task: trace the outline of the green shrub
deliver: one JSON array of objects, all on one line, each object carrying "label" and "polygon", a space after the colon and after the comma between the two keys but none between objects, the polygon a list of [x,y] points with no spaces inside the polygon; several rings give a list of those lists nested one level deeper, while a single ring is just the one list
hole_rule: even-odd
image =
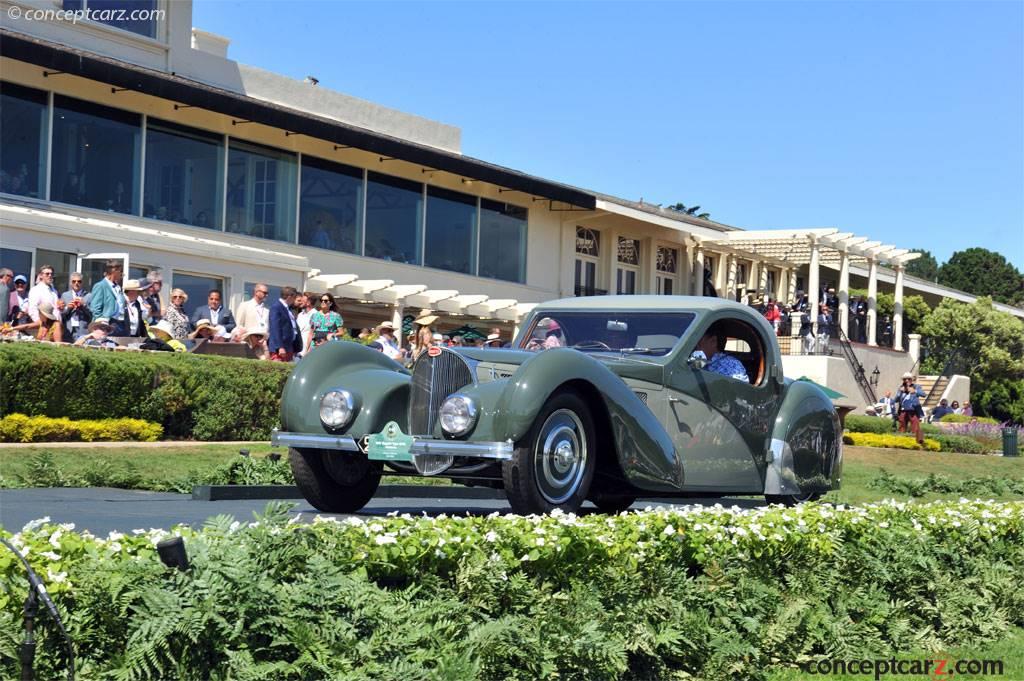
[{"label": "green shrub", "polygon": [[984,454],[989,450],[984,444],[970,437],[940,433],[930,436],[939,443],[943,452],[949,452],[973,454]]},{"label": "green shrub", "polygon": [[0,343],[0,416],[16,413],[76,419],[136,418],[161,424],[167,437],[206,440],[251,440],[268,438],[270,430],[278,423],[280,395],[291,367],[277,363],[230,358],[170,353],[111,353],[78,348],[26,343]]},{"label": "green shrub", "polygon": [[883,435],[872,433],[845,433],[843,437],[844,444],[858,446],[887,448],[931,451],[936,452],[941,450],[940,443],[930,438],[924,438],[924,445],[919,445],[913,437],[895,434]]},{"label": "green shrub", "polygon": [[895,476],[883,469],[878,476],[869,482],[870,487],[897,494],[913,497],[919,497],[930,492],[946,494],[981,495],[992,495],[1003,496],[1011,494],[1024,495],[1024,480],[995,477],[978,477],[955,480],[944,475],[930,474],[925,478],[904,478]]},{"label": "green shrub", "polygon": [[1000,423],[996,419],[988,417],[978,416],[970,416],[963,414],[950,413],[941,417],[940,422],[945,423],[967,423],[976,421],[981,423],[996,424]]},{"label": "green shrub", "polygon": [[164,431],[161,425],[137,419],[128,418],[73,421],[63,417],[36,416],[31,417],[20,414],[11,414],[0,419],[0,442],[83,442],[106,441],[157,441]]},{"label": "green shrub", "polygon": [[[242,524],[222,515],[199,530],[179,526],[192,566],[186,573],[163,567],[153,545],[172,534],[162,529],[97,538],[52,524],[31,524],[11,540],[25,551],[53,597],[78,648],[80,678],[269,679],[764,679],[773,665],[828,655],[867,657],[879,651],[978,645],[1024,623],[1024,596],[1018,586],[1024,566],[1024,503],[971,502],[887,503],[851,508],[822,505],[748,510],[716,508],[664,509],[615,516],[473,517],[460,518],[376,517],[294,523],[285,506],[274,506],[254,523]],[[26,582],[21,566],[7,553],[0,558],[0,678],[18,677],[17,647]],[[40,617],[37,678],[62,678],[62,649],[50,617]]]},{"label": "green shrub", "polygon": [[866,433],[887,434],[895,431],[895,423],[891,417],[882,417],[858,415],[851,414],[846,416],[844,423],[845,429],[850,432],[859,433]]}]

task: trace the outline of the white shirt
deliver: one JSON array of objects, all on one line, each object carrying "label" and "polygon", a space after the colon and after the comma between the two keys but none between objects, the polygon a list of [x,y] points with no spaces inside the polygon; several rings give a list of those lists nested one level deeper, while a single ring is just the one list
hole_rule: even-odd
[{"label": "white shirt", "polygon": [[389,339],[384,336],[379,336],[376,342],[378,342],[382,347],[383,354],[393,359],[397,359],[401,356],[401,352],[392,340]]},{"label": "white shirt", "polygon": [[219,326],[219,315],[220,317],[222,307],[216,309],[210,308],[210,319],[211,323],[215,326]]},{"label": "white shirt", "polygon": [[39,305],[45,302],[49,302],[53,307],[54,312],[57,312],[57,303],[60,298],[55,289],[48,284],[39,282],[30,289],[28,297],[28,313],[33,322],[39,322],[39,313],[38,309]]},{"label": "white shirt", "polygon": [[129,328],[129,335],[135,335],[138,330],[140,319],[139,307],[129,302],[127,305]]},{"label": "white shirt", "polygon": [[303,345],[303,349],[309,346],[312,333],[311,324],[311,316],[314,309],[304,310],[297,315],[297,324],[302,336]]}]

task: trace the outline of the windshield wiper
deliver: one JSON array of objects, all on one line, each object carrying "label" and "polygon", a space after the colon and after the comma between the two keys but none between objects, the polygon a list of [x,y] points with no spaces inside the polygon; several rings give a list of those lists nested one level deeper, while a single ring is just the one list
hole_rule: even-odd
[{"label": "windshield wiper", "polygon": [[639,347],[632,347],[628,348],[620,348],[619,352],[623,354],[644,354],[653,352],[651,348]]}]

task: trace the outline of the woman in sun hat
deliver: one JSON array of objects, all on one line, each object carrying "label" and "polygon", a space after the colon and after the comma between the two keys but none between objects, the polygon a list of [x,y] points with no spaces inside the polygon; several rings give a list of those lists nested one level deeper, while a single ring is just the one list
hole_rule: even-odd
[{"label": "woman in sun hat", "polygon": [[171,323],[166,317],[148,329],[152,338],[157,340],[168,346],[176,352],[186,352],[187,350],[184,344],[173,336],[174,330]]},{"label": "woman in sun hat", "polygon": [[118,347],[118,344],[108,336],[112,331],[112,327],[107,320],[100,318],[90,323],[88,327],[88,333],[79,337],[74,344],[79,346],[98,347]]},{"label": "woman in sun hat", "polygon": [[266,331],[258,327],[244,333],[241,337],[241,342],[246,343],[257,359],[264,360],[270,360],[270,355],[266,340]]}]

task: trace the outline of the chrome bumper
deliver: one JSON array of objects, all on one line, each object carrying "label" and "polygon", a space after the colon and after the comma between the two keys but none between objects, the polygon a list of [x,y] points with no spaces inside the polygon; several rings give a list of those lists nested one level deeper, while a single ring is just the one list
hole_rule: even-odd
[{"label": "chrome bumper", "polygon": [[[514,446],[512,440],[501,442],[477,442],[416,438],[411,446],[411,453],[416,456],[431,455],[435,456],[442,455],[461,457],[484,458],[503,460],[511,459]],[[271,445],[301,448],[325,449],[356,452],[364,450],[354,438],[347,436],[313,435],[278,431],[274,429],[271,435]]]}]

